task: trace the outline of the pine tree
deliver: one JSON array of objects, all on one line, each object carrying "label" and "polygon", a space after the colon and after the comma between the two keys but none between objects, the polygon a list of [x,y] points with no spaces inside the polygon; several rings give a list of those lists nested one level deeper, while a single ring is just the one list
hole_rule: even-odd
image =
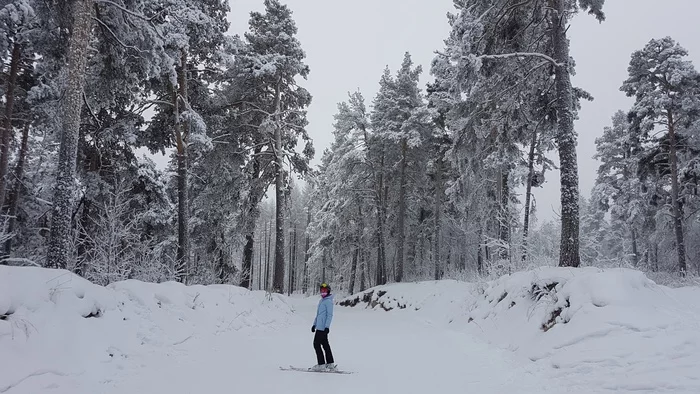
[{"label": "pine tree", "polygon": [[[632,110],[634,121],[633,127],[637,127],[646,141],[658,144],[658,150],[667,151],[668,159],[663,162],[662,173],[669,178],[671,203],[670,209],[673,219],[679,273],[684,277],[687,271],[686,252],[683,224],[683,214],[684,208],[680,197],[681,189],[679,182],[679,149],[682,149],[679,142],[700,115],[700,76],[690,61],[684,59],[689,53],[670,37],[659,39],[653,39],[643,49],[633,53],[628,70],[629,76],[620,89],[636,100]],[[664,135],[658,139],[651,136],[657,127],[662,127]],[[689,132],[698,133],[695,128]]]},{"label": "pine tree", "polygon": [[[273,291],[281,293],[284,287],[285,268],[284,253],[285,238],[284,225],[285,197],[288,193],[286,183],[287,175],[284,166],[285,160],[289,160],[296,171],[304,174],[308,169],[308,161],[314,153],[305,128],[307,122],[305,108],[311,103],[311,96],[307,90],[297,84],[297,77],[307,78],[310,69],[304,62],[305,54],[296,36],[297,29],[290,9],[276,0],[265,0],[265,13],[253,12],[249,22],[250,31],[245,34],[246,43],[241,49],[236,59],[241,97],[237,103],[242,113],[256,113],[253,128],[263,138],[252,138],[268,147],[268,152],[274,159],[276,216],[275,261]],[[294,152],[298,137],[302,137],[307,142],[302,155]],[[250,271],[251,264],[246,261],[243,271]]]}]

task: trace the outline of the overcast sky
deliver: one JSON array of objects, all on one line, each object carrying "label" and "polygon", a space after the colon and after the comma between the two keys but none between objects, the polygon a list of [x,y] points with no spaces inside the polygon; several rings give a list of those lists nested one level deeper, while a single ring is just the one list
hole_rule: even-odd
[{"label": "overcast sky", "polygon": [[[434,51],[440,49],[449,31],[445,13],[455,11],[450,0],[287,0],[299,30],[298,37],[306,54],[311,73],[304,85],[314,97],[308,113],[308,130],[316,148],[314,164],[318,163],[324,149],[328,147],[332,138],[332,125],[337,103],[347,99],[347,92],[359,89],[370,104],[377,90],[379,78],[387,64],[394,74],[407,50],[411,53],[415,63],[423,66],[422,88],[430,79],[429,70]],[[616,109],[628,110],[633,101],[618,90],[626,75],[631,53],[643,47],[650,39],[670,35],[688,50],[696,66],[700,65],[700,29],[697,23],[700,7],[699,0],[607,0],[605,7],[607,20],[601,24],[585,13],[575,19],[570,30],[571,52],[577,64],[573,83],[595,96],[595,102],[584,102],[575,127],[579,135],[578,157],[581,192],[588,197],[595,180],[598,164],[592,157],[595,152],[595,138],[600,136]],[[559,211],[559,190],[558,173],[549,173],[545,187],[535,190],[539,221],[556,218]],[[250,10],[263,10],[263,0],[231,0],[231,34],[242,34],[247,30]]]}]

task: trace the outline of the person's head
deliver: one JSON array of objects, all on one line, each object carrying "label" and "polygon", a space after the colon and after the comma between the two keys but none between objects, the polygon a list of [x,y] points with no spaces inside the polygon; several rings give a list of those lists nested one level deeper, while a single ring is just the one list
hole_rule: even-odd
[{"label": "person's head", "polygon": [[326,297],[331,294],[331,289],[330,285],[326,284],[327,283],[322,283],[320,286],[320,290],[321,296],[325,298]]}]

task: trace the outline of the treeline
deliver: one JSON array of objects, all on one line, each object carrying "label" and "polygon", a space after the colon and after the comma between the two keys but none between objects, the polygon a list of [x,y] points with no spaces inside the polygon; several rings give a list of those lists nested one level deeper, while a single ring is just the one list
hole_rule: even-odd
[{"label": "treeline", "polygon": [[[316,188],[317,213],[310,227],[314,240],[311,259],[318,267],[331,260],[336,268],[333,278],[351,292],[365,286],[409,280],[478,275],[497,275],[544,264],[576,267],[580,265],[625,266],[687,275],[689,259],[698,270],[699,250],[698,227],[698,193],[700,138],[698,123],[699,77],[682,48],[668,38],[651,41],[645,48],[632,54],[628,78],[620,88],[637,101],[629,112],[616,114],[613,125],[598,142],[598,159],[603,163],[591,200],[579,196],[576,147],[577,134],[573,126],[581,101],[594,99],[584,90],[570,84],[575,64],[569,53],[567,30],[570,19],[581,10],[603,21],[602,1],[550,1],[468,0],[455,2],[456,12],[448,16],[451,32],[435,55],[429,72],[434,79],[423,91],[418,83],[421,67],[414,67],[409,53],[395,74],[387,69],[379,80],[379,91],[369,104],[359,91],[350,93],[347,101],[338,104],[332,147],[324,153]],[[532,232],[536,206],[533,192],[555,168],[559,170],[561,185],[560,221],[543,223]]]},{"label": "treeline", "polygon": [[[323,152],[319,169],[309,168],[315,151],[306,130],[311,94],[300,84],[310,73],[290,9],[276,0],[265,0],[263,12],[251,12],[248,31],[241,36],[228,34],[228,0],[9,0],[0,9],[3,114],[0,147],[0,190],[2,263],[66,268],[100,284],[130,278],[191,283],[231,283],[278,292],[305,292],[324,280],[349,293],[393,281],[501,274],[541,264],[628,266],[684,274],[698,268],[700,237],[698,222],[699,78],[685,51],[670,38],[656,39],[630,57],[629,77],[620,88],[636,100],[633,109],[618,113],[597,143],[601,169],[590,200],[580,197],[574,123],[582,101],[594,98],[570,82],[575,69],[569,50],[567,29],[576,12],[586,12],[603,22],[603,0],[460,0],[448,18],[451,30],[427,71],[414,64],[407,52],[399,69],[378,74],[379,90],[371,100],[353,91],[335,113],[332,145]],[[558,168],[562,206],[559,222],[541,223],[535,231],[537,188]],[[164,172],[142,153],[171,154]],[[423,88],[418,81],[428,71],[433,80]]]},{"label": "treeline", "polygon": [[[305,174],[314,152],[306,131],[306,111],[312,95],[297,83],[309,74],[290,9],[275,0],[266,0],[264,12],[251,12],[248,31],[242,37],[229,35],[226,15],[230,10],[227,0],[135,0],[7,0],[0,9],[0,56],[4,65],[3,84],[4,110],[0,167],[0,205],[3,210],[3,263],[67,268],[101,284],[131,277],[151,281],[176,280],[188,283],[241,283],[248,287],[252,262],[252,252],[260,202],[272,184],[279,203],[276,228],[282,229],[292,174]],[[272,287],[279,292],[284,285],[283,232],[278,237],[277,269]],[[169,167],[163,172],[139,153],[171,153]]]}]

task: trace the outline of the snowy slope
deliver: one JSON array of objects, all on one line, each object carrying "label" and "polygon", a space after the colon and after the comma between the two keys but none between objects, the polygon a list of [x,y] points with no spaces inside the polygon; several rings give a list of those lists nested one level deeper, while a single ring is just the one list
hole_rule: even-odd
[{"label": "snowy slope", "polygon": [[395,313],[418,313],[427,321],[483,338],[499,348],[510,350],[523,360],[537,366],[559,384],[563,392],[607,392],[700,393],[700,287],[689,287],[674,289],[657,285],[640,272],[623,269],[602,270],[594,268],[571,269],[559,268],[545,268],[514,274],[488,283],[476,285],[447,281],[382,286],[343,300],[341,304]]},{"label": "snowy slope", "polygon": [[93,387],[109,383],[140,368],[143,360],[153,354],[167,357],[177,353],[180,346],[201,337],[213,338],[230,332],[243,333],[270,331],[288,325],[293,318],[293,310],[285,298],[275,295],[268,298],[264,292],[252,292],[233,286],[186,286],[176,283],[152,284],[135,281],[120,282],[106,288],[95,285],[66,271],[27,267],[0,266],[0,393],[36,393],[61,387],[60,392],[96,392]]},{"label": "snowy slope", "polygon": [[[250,292],[231,286],[186,286],[170,283],[156,285],[132,281],[120,282],[106,288],[99,287],[66,272],[34,268],[0,267],[0,295],[4,320],[0,320],[0,392],[15,394],[55,393],[66,394],[169,393],[228,393],[235,392],[304,393],[328,391],[338,394],[377,393],[384,394],[468,390],[480,393],[542,393],[546,386],[543,378],[527,365],[523,366],[505,351],[492,348],[485,342],[418,320],[411,314],[399,316],[347,308],[336,308],[330,338],[339,368],[355,372],[351,375],[323,375],[279,370],[280,366],[292,365],[306,367],[315,364],[311,328],[318,298],[290,298],[274,295],[270,301],[265,293]],[[425,287],[427,294],[436,288]]]},{"label": "snowy slope", "polygon": [[213,393],[248,392],[287,393],[331,392],[335,394],[455,392],[490,393],[700,393],[700,289],[696,287],[673,289],[656,285],[639,272],[627,270],[567,269],[548,268],[514,274],[486,284],[472,284],[448,280],[386,285],[337,302],[355,307],[336,307],[330,337],[337,363],[353,375],[326,375],[279,371],[278,366],[312,366],[315,361],[310,330],[318,298],[290,298],[228,286],[186,286],[175,283],[151,284],[128,280],[101,288],[65,271],[0,266],[0,393],[22,394]]}]

